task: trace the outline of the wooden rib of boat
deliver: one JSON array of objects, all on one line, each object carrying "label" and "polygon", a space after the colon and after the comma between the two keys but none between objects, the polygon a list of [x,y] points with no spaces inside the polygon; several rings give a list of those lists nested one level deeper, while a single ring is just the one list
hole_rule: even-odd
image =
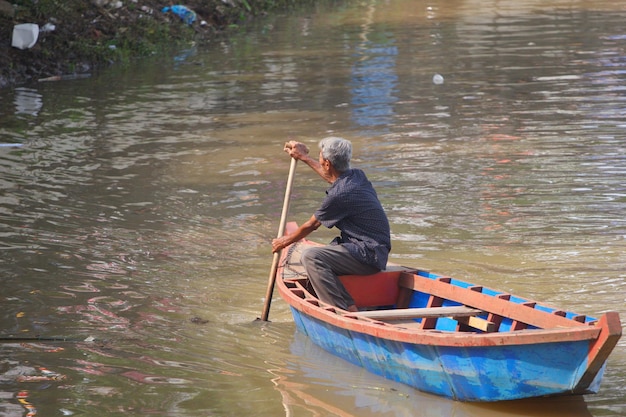
[{"label": "wooden rib of boat", "polygon": [[[607,358],[621,337],[622,329],[618,312],[607,312],[597,319],[552,307],[527,299],[422,270],[390,265],[387,270],[368,276],[342,276],[341,280],[353,297],[360,311],[351,313],[321,302],[311,290],[299,259],[302,250],[314,243],[305,239],[282,250],[278,272],[277,287],[281,296],[290,306],[297,328],[325,350],[381,376],[407,384],[419,390],[461,401],[488,402],[557,395],[577,395],[597,392],[606,366]],[[298,228],[295,223],[288,223],[286,234]]]}]

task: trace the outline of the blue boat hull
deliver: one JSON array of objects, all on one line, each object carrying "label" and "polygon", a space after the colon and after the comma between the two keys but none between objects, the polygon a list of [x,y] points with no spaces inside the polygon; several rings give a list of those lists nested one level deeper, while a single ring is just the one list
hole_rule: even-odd
[{"label": "blue boat hull", "polygon": [[[421,345],[378,338],[337,327],[302,313],[292,307],[292,313],[298,330],[308,336],[313,342],[327,351],[371,372],[389,379],[409,385],[421,391],[461,401],[477,402],[500,401],[571,393],[587,366],[588,341],[512,346],[465,347]],[[590,388],[589,393],[597,392],[597,383],[595,388]],[[595,377],[599,381],[602,377],[602,371]]]}]

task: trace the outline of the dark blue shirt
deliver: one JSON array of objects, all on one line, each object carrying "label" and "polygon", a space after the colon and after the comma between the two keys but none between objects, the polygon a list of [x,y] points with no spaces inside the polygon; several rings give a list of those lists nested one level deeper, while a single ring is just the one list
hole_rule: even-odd
[{"label": "dark blue shirt", "polygon": [[375,190],[363,171],[359,169],[349,169],[338,178],[326,192],[326,196],[319,209],[315,213],[315,218],[328,228],[336,227],[341,230],[341,236],[335,242],[343,245],[355,258],[364,263],[376,267],[381,270],[385,269],[391,248],[390,229],[387,217],[378,198]]}]

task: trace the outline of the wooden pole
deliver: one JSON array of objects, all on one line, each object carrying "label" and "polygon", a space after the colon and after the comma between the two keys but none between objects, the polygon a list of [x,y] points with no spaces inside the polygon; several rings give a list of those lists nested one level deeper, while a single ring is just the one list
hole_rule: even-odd
[{"label": "wooden pole", "polygon": [[[280,222],[277,236],[278,238],[284,235],[288,212],[292,188],[297,161],[295,158],[292,158],[289,172]],[[279,260],[282,250],[274,253],[273,260],[270,271],[264,306],[261,318],[264,321],[268,321],[269,312],[276,278]]]}]

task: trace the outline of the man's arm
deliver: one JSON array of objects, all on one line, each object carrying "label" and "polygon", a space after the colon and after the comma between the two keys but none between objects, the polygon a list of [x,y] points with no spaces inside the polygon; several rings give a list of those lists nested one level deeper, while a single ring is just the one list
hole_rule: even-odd
[{"label": "man's arm", "polygon": [[314,231],[318,229],[321,224],[314,215],[310,219],[301,225],[294,233],[290,235],[277,238],[272,241],[272,251],[275,253],[287,246],[304,238]]}]

